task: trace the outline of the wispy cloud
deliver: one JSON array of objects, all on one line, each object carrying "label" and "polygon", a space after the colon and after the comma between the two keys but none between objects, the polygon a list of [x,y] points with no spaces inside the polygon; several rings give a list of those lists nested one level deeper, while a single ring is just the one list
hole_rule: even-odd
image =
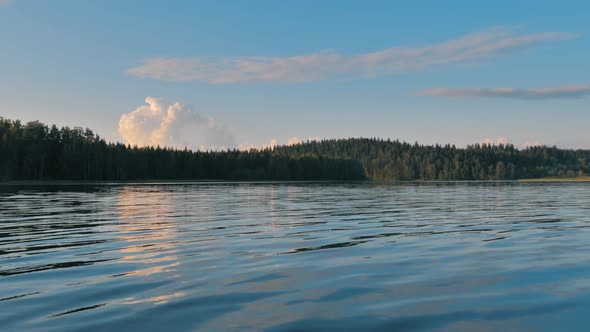
[{"label": "wispy cloud", "polygon": [[417,95],[425,96],[444,97],[488,98],[506,98],[530,100],[551,99],[582,98],[590,95],[590,86],[586,85],[572,85],[552,88],[526,89],[502,88],[467,88],[463,89],[443,88],[434,88],[418,92]]},{"label": "wispy cloud", "polygon": [[368,53],[353,55],[344,55],[332,50],[308,54],[282,57],[276,56],[201,57],[184,58],[164,57],[148,59],[139,66],[127,70],[128,73],[139,77],[172,81],[199,81],[214,84],[254,82],[303,82],[342,77],[373,77],[452,64],[467,63],[483,59],[501,56],[513,51],[531,48],[546,42],[575,38],[575,34],[555,32],[516,35],[508,28],[493,28],[487,30],[434,44],[417,46],[395,47]]}]

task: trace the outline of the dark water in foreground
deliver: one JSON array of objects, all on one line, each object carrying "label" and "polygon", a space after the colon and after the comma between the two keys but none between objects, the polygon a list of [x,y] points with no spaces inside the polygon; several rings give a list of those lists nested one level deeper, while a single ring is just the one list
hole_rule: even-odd
[{"label": "dark water in foreground", "polygon": [[47,187],[0,187],[0,331],[48,330],[113,331],[352,330],[407,331],[585,331],[590,323],[590,183],[470,183],[381,185],[377,184],[277,184],[177,184]]}]

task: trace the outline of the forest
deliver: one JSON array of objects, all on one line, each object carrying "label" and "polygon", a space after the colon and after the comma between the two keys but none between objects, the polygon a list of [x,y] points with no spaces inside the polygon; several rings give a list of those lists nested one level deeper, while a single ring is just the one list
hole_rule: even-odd
[{"label": "forest", "polygon": [[495,145],[477,144],[462,148],[451,145],[424,145],[372,138],[356,138],[315,141],[286,146],[278,146],[261,150],[193,151],[187,149],[181,150],[162,147],[139,147],[107,142],[90,129],[49,126],[37,121],[22,123],[0,117],[0,181],[53,180],[88,181],[177,180],[370,180],[397,181],[426,180],[507,180],[529,178],[582,176],[590,173],[590,150],[574,150],[543,146],[518,149],[511,145]]}]

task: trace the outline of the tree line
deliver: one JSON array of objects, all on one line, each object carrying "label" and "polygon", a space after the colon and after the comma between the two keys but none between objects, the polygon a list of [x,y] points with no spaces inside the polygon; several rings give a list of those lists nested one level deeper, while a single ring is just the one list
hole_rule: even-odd
[{"label": "tree line", "polygon": [[590,150],[570,150],[544,146],[531,147],[520,150],[511,145],[474,145],[463,148],[447,145],[428,146],[374,138],[339,139],[307,142],[289,146],[280,146],[259,150],[194,151],[157,147],[139,147],[107,142],[90,129],[48,126],[37,121],[25,123],[0,118],[0,181],[19,180],[125,181],[134,180],[359,180],[363,179],[382,180],[499,180],[548,177],[572,177],[590,173]]},{"label": "tree line", "polygon": [[207,152],[154,147],[134,147],[119,143],[109,143],[89,129],[64,127],[58,128],[54,125],[49,127],[37,121],[26,123],[0,118],[0,181],[21,180],[121,181],[138,180],[334,180],[365,179],[363,171],[358,162],[353,160],[340,158],[326,158],[321,156],[293,155],[277,153],[271,149],[244,151],[233,150],[216,152],[212,151]]},{"label": "tree line", "polygon": [[451,145],[437,145],[431,146],[372,138],[354,138],[348,139],[325,140],[320,142],[313,142],[292,146],[275,147],[275,152],[290,155],[319,155],[330,158],[340,158],[356,160],[360,163],[366,178],[377,180],[510,180],[528,178],[557,177],[563,178],[581,176],[590,173],[590,150],[580,150],[560,149],[556,147],[537,146],[518,149],[510,144],[491,145],[487,144],[477,144],[461,148]]}]

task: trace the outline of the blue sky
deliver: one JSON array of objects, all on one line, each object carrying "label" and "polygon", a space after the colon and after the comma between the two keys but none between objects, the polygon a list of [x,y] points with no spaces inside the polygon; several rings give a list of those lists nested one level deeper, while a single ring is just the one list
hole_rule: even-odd
[{"label": "blue sky", "polygon": [[586,63],[590,53],[588,12],[590,4],[584,1],[502,1],[487,2],[459,1],[202,1],[94,0],[0,0],[0,117],[90,127],[108,139],[140,144],[187,145],[194,147],[249,146],[288,142],[291,137],[307,138],[378,137],[425,143],[451,143],[462,145],[489,140],[507,140],[518,146],[536,143],[590,149],[589,122],[590,70]]}]

